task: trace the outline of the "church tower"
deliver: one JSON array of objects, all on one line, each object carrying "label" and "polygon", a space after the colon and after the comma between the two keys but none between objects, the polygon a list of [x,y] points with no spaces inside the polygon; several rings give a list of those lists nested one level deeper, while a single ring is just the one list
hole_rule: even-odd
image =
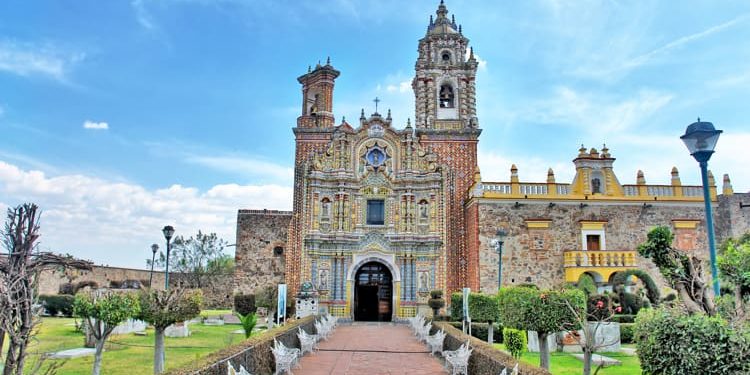
[{"label": "church tower", "polygon": [[480,131],[476,114],[475,80],[478,63],[468,45],[469,41],[463,34],[461,26],[457,25],[453,16],[449,18],[447,8],[442,0],[437,8],[435,20],[431,15],[426,34],[419,42],[418,49],[419,54],[415,66],[415,76],[412,82],[415,98],[415,110],[416,132],[420,142],[438,156],[440,163],[448,169],[446,177],[446,214],[451,225],[446,228],[447,276],[449,290],[456,290],[462,287],[478,288],[479,280],[478,235],[475,215],[463,210],[468,191],[474,180],[474,174],[477,170],[477,144]]},{"label": "church tower", "polygon": [[[308,68],[308,72],[297,79],[302,86],[302,103],[301,114],[297,119],[297,125],[293,130],[296,142],[294,178],[295,182],[303,181],[313,156],[324,151],[329,142],[334,131],[333,96],[335,80],[341,73],[330,64],[330,57],[323,66],[319,62],[314,69]],[[300,216],[305,210],[305,201],[306,185],[299,183],[295,183],[293,201],[293,214],[290,222],[288,236],[288,247],[285,265],[286,282],[289,286],[290,295],[294,295],[301,282],[301,266],[304,219]]]}]

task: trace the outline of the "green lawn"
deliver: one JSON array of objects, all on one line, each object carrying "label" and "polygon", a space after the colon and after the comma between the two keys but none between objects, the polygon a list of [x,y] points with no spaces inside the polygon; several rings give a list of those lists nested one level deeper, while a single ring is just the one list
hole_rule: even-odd
[{"label": "green lawn", "polygon": [[[552,352],[551,355],[550,370],[553,375],[578,375],[582,373],[583,363],[568,353]],[[622,365],[618,366],[606,367],[599,372],[599,375],[632,375],[641,373],[639,362],[637,356],[629,356],[619,353],[596,353],[622,361]],[[539,364],[539,354],[526,352],[521,356],[521,361],[538,366]],[[505,349],[503,344],[495,344],[494,346],[503,350]],[[592,367],[592,373],[595,368],[596,367]]]},{"label": "green lawn", "polygon": [[[166,338],[166,357],[167,369],[181,366],[226,346],[239,342],[244,339],[244,335],[231,332],[242,328],[238,325],[206,326],[199,324],[190,324],[192,335],[187,338]],[[153,359],[153,329],[147,329],[147,336],[136,336],[132,334],[113,336],[108,340],[103,359],[102,373],[115,375],[119,374],[128,375],[152,373]],[[52,352],[67,349],[83,347],[83,334],[75,331],[73,318],[43,318],[39,333],[28,351],[35,354],[29,358],[34,362],[39,353]],[[68,360],[56,374],[61,375],[86,374],[92,372],[93,356]]]},{"label": "green lawn", "polygon": [[232,314],[232,310],[228,309],[224,309],[220,310],[202,310],[200,316],[203,317],[210,317],[221,316],[227,314]]}]

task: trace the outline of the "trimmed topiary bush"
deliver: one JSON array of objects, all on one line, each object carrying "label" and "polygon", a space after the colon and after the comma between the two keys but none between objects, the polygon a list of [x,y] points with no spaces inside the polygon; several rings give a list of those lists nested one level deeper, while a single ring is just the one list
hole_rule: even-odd
[{"label": "trimmed topiary bush", "polygon": [[571,330],[580,329],[577,317],[585,315],[586,307],[586,295],[579,290],[541,290],[525,287],[511,287],[502,289],[498,293],[501,321],[504,327],[528,331],[537,331],[540,345],[540,367],[549,369],[550,357],[547,340],[547,335],[558,331],[564,326]]},{"label": "trimmed topiary bush", "polygon": [[[492,323],[500,321],[500,314],[498,300],[496,296],[479,293],[471,293],[469,296],[469,312],[472,322]],[[487,341],[490,342],[494,341],[494,327],[490,325],[487,334]]]},{"label": "trimmed topiary bush", "polygon": [[686,315],[678,310],[668,309],[644,309],[637,315],[634,332],[638,355],[644,374],[662,374],[666,375],[691,374],[733,375],[750,373],[750,333],[747,328],[739,327],[733,329],[720,317],[710,317],[702,314]]},{"label": "trimmed topiary bush", "polygon": [[519,359],[525,350],[527,345],[527,336],[525,331],[508,328],[504,328],[502,332],[503,340],[506,348],[511,354],[514,358]]},{"label": "trimmed topiary bush", "polygon": [[255,313],[257,309],[256,304],[255,295],[251,294],[238,294],[234,296],[234,311],[239,314],[243,316],[253,313]]},{"label": "trimmed topiary bush", "polygon": [[439,310],[445,306],[445,301],[443,298],[443,290],[434,290],[429,293],[431,297],[428,301],[428,305],[433,311],[433,317],[437,317],[439,313]]}]

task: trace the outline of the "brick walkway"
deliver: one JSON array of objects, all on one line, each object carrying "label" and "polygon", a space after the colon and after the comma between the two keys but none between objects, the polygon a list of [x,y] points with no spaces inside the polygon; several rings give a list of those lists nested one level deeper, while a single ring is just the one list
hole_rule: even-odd
[{"label": "brick walkway", "polygon": [[320,342],[320,350],[311,355],[307,353],[301,360],[301,368],[293,369],[294,375],[319,375],[326,374],[347,375],[364,374],[372,375],[389,374],[445,374],[441,362],[437,358],[430,356],[426,345],[417,341],[408,326],[389,323],[374,323],[357,322],[350,324],[339,324],[328,341]]}]

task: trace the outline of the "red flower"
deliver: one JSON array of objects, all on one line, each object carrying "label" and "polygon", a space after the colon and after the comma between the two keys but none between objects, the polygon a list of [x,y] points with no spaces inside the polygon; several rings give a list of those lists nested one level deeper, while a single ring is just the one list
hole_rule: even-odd
[{"label": "red flower", "polygon": [[601,309],[604,308],[604,302],[600,300],[598,302],[597,300],[596,307],[597,309]]},{"label": "red flower", "polygon": [[616,314],[617,313],[620,313],[622,310],[621,306],[617,306],[615,309]]}]

